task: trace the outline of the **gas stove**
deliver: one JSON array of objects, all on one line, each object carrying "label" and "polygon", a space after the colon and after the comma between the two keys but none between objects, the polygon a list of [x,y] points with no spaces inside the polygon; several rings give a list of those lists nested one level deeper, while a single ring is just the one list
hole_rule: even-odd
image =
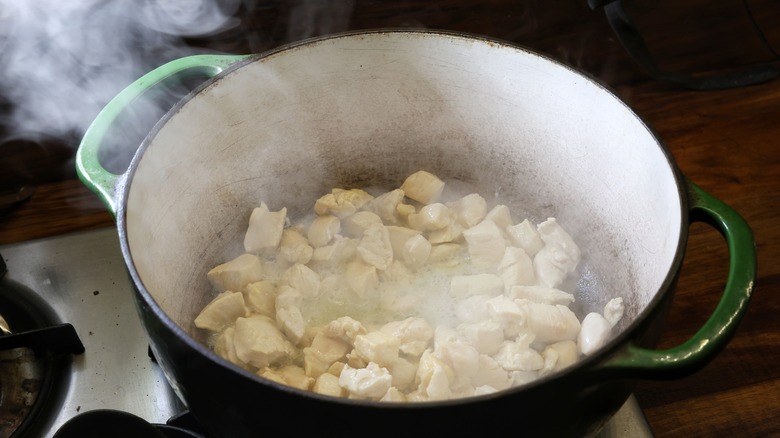
[{"label": "gas stove", "polygon": [[[75,417],[88,412],[102,410],[122,411],[161,427],[186,416],[186,406],[179,400],[149,353],[147,339],[135,308],[133,293],[120,250],[116,228],[106,228],[4,246],[0,246],[0,253],[7,266],[7,272],[0,284],[0,312],[8,321],[10,331],[52,331],[57,337],[52,340],[37,340],[43,345],[34,349],[23,347],[0,352],[0,438],[51,438]],[[652,433],[635,398],[631,397],[600,433],[598,437],[653,437]],[[30,310],[45,327],[31,330],[27,323],[14,327],[20,319],[18,307]],[[5,310],[3,302],[25,303]]]}]

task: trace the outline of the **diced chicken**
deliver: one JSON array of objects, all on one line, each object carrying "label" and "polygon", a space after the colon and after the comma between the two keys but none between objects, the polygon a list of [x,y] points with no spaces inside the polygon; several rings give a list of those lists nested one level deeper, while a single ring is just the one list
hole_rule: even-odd
[{"label": "diced chicken", "polygon": [[358,321],[348,316],[344,316],[332,321],[322,328],[324,335],[340,339],[352,345],[358,335],[367,333],[366,328]]},{"label": "diced chicken", "polygon": [[359,242],[358,240],[336,235],[330,245],[322,246],[314,249],[313,255],[311,261],[312,263],[324,268],[330,268],[340,266],[355,257],[357,253],[357,249]]},{"label": "diced chicken", "polygon": [[493,297],[486,295],[475,295],[459,301],[456,305],[456,315],[461,322],[466,323],[474,323],[490,319],[491,315],[488,304],[489,300]]},{"label": "diced chicken", "polygon": [[342,219],[353,214],[366,203],[374,198],[373,196],[362,190],[358,189],[351,189],[347,190],[341,189],[333,189],[331,193],[323,196],[315,202],[314,210],[319,215],[325,215],[330,214]]},{"label": "diced chicken", "polygon": [[534,284],[536,280],[532,260],[521,247],[507,247],[497,269],[500,277],[504,283],[505,290],[510,291],[512,286],[521,285],[529,285]]},{"label": "diced chicken", "polygon": [[399,351],[408,356],[413,357],[418,357],[429,347],[434,335],[434,330],[430,325],[427,320],[419,317],[410,317],[403,320],[390,322],[381,327],[380,331],[400,340]]},{"label": "diced chicken", "polygon": [[485,295],[493,297],[501,294],[504,290],[504,282],[499,276],[492,274],[486,274],[463,275],[456,275],[451,277],[449,291],[452,296],[459,301],[475,295]]},{"label": "diced chicken", "polygon": [[350,290],[355,293],[358,297],[363,298],[369,293],[377,288],[379,284],[379,279],[376,267],[367,263],[360,259],[355,259],[347,263],[345,277]]},{"label": "diced chicken", "polygon": [[269,316],[274,316],[275,312],[276,288],[271,281],[266,280],[262,280],[247,285],[244,290],[244,297],[246,306],[253,312]]},{"label": "diced chicken", "polygon": [[427,400],[444,400],[449,399],[452,394],[450,387],[450,383],[454,376],[453,370],[443,361],[435,356],[431,350],[426,350],[421,356],[417,371],[416,380],[419,389]]},{"label": "diced chicken", "polygon": [[309,227],[307,236],[310,244],[315,248],[322,247],[328,245],[331,241],[340,231],[340,222],[339,218],[333,215],[322,215],[313,220]]},{"label": "diced chicken", "polygon": [[420,231],[405,227],[391,225],[386,227],[393,252],[394,259],[403,260],[403,251],[407,241],[413,237],[420,235]]},{"label": "diced chicken", "polygon": [[556,287],[561,284],[566,277],[573,272],[580,260],[580,250],[569,234],[561,227],[554,218],[550,218],[537,226],[540,237],[546,243],[534,257],[534,267],[540,284],[550,287]]},{"label": "diced chicken", "polygon": [[491,319],[499,323],[503,328],[505,337],[511,337],[516,336],[519,332],[526,324],[526,314],[520,306],[512,300],[504,295],[500,295],[489,299],[486,303],[487,309]]},{"label": "diced chicken", "polygon": [[489,320],[465,324],[461,324],[456,328],[461,334],[479,353],[490,355],[497,353],[503,342],[505,340],[503,328],[498,322]]},{"label": "diced chicken", "polygon": [[493,267],[497,266],[503,257],[506,249],[506,241],[501,231],[495,223],[491,221],[483,221],[478,224],[464,231],[463,235],[466,240],[468,247],[468,251],[471,256],[472,264],[479,267]]},{"label": "diced chicken", "polygon": [[624,306],[622,297],[618,297],[610,300],[604,307],[603,316],[610,324],[613,328],[622,318],[624,313]]},{"label": "diced chicken", "polygon": [[432,249],[432,245],[426,238],[421,235],[417,235],[407,240],[405,244],[402,253],[402,258],[406,264],[412,267],[420,267],[426,263],[430,255]]},{"label": "diced chicken", "polygon": [[342,397],[346,395],[344,389],[339,384],[339,377],[329,373],[325,373],[318,376],[312,388],[313,392],[320,394],[337,397]]},{"label": "diced chicken", "polygon": [[561,305],[551,305],[534,303],[529,301],[521,300],[517,300],[526,315],[526,327],[536,334],[538,340],[542,342],[550,343],[568,340],[575,340],[580,330],[581,324],[577,317],[568,307]]},{"label": "diced chicken", "polygon": [[453,376],[450,380],[450,389],[454,391],[462,391],[471,385],[471,379],[479,371],[479,352],[470,344],[455,330],[442,326],[435,328],[434,343],[434,354],[445,363],[446,363],[453,372]]},{"label": "diced chicken", "polygon": [[406,395],[395,387],[390,387],[387,392],[379,401],[386,402],[403,402],[407,401]]},{"label": "diced chicken", "polygon": [[542,240],[533,224],[527,219],[518,224],[504,228],[509,236],[512,243],[517,246],[523,248],[530,257],[534,257],[539,250],[544,246],[544,242]]},{"label": "diced chicken", "polygon": [[394,388],[405,390],[408,388],[412,387],[415,381],[417,370],[417,364],[410,361],[400,356],[398,359],[387,367],[392,377],[392,384]]},{"label": "diced chicken", "polygon": [[207,305],[203,309],[195,319],[194,323],[197,328],[219,331],[232,324],[239,317],[246,316],[246,309],[243,295],[239,292],[224,292],[218,296]]},{"label": "diced chicken", "polygon": [[544,359],[544,366],[540,373],[544,375],[553,372],[558,371],[574,364],[577,360],[579,356],[578,347],[574,341],[563,341],[548,345],[541,354]]},{"label": "diced chicken", "polygon": [[535,303],[555,305],[558,304],[569,306],[575,300],[574,295],[555,288],[551,288],[543,286],[533,285],[516,285],[511,288],[508,296],[514,299],[524,299]]},{"label": "diced chicken", "polygon": [[589,355],[603,346],[608,341],[611,334],[612,325],[600,314],[592,312],[585,316],[581,324],[581,328],[577,340],[580,352],[585,355]]},{"label": "diced chicken", "polygon": [[401,187],[407,197],[423,204],[429,204],[437,201],[444,189],[445,183],[436,176],[426,171],[418,171],[407,177]]},{"label": "diced chicken", "polygon": [[300,292],[307,297],[315,297],[318,295],[320,286],[320,275],[307,266],[302,264],[295,264],[286,270],[283,274],[282,281]]},{"label": "diced chicken", "polygon": [[370,211],[359,211],[354,214],[343,219],[342,222],[342,229],[346,236],[360,239],[363,235],[364,231],[373,226],[379,225],[379,226],[383,225],[382,219],[377,214]]},{"label": "diced chicken", "polygon": [[433,231],[442,229],[449,225],[451,220],[451,213],[449,207],[441,203],[434,203],[422,207],[419,212],[409,214],[407,220],[411,228],[421,231]]},{"label": "diced chicken", "polygon": [[453,220],[446,226],[440,229],[429,232],[428,237],[429,241],[433,244],[439,244],[459,241],[463,235],[464,229],[462,225],[458,222]]},{"label": "diced chicken", "polygon": [[345,360],[347,354],[352,347],[350,343],[338,337],[330,336],[322,331],[319,331],[314,337],[310,346],[303,349],[304,357],[304,367],[306,374],[315,378],[326,372],[336,362]]},{"label": "diced chicken", "polygon": [[232,363],[246,369],[247,365],[242,361],[237,356],[234,344],[234,335],[235,331],[234,327],[230,326],[220,332],[214,342],[214,351],[221,357],[226,359]]},{"label": "diced chicken", "polygon": [[441,243],[443,244],[432,245],[430,254],[428,258],[428,264],[436,264],[451,265],[457,263],[456,257],[461,251],[461,245],[454,243]]},{"label": "diced chicken", "polygon": [[498,364],[498,362],[490,356],[485,354],[480,354],[478,363],[479,365],[479,370],[472,378],[472,385],[478,388],[482,386],[489,386],[497,390],[501,390],[509,388],[512,382],[507,371]]},{"label": "diced chicken", "polygon": [[508,371],[536,371],[542,369],[544,365],[544,360],[540,353],[520,343],[507,341],[502,345],[497,354],[493,356],[497,363],[503,368]]},{"label": "diced chicken", "polygon": [[382,219],[383,223],[393,225],[398,223],[397,206],[403,202],[405,194],[403,190],[399,189],[394,190],[383,194],[366,203],[363,207],[364,210],[372,212],[376,214]]},{"label": "diced chicken", "polygon": [[293,346],[276,326],[274,320],[262,315],[253,315],[248,317],[240,317],[235,320],[234,343],[236,355],[240,360],[257,368],[263,368],[278,362],[292,354],[294,350]]},{"label": "diced chicken", "polygon": [[365,231],[361,240],[357,248],[357,252],[360,258],[367,263],[372,265],[381,270],[388,268],[393,260],[393,249],[390,241],[388,229],[383,226],[373,226]]},{"label": "diced chicken", "polygon": [[261,203],[260,207],[254,208],[250,216],[249,223],[244,239],[244,245],[245,251],[249,253],[260,254],[276,249],[280,242],[286,219],[287,209],[283,208],[276,212],[269,211],[268,207],[265,203]]},{"label": "diced chicken", "polygon": [[309,243],[307,237],[304,236],[299,228],[288,228],[283,230],[278,250],[278,258],[290,264],[300,263],[301,264],[306,264],[311,260],[314,249]]},{"label": "diced chicken", "polygon": [[486,214],[485,219],[492,221],[502,230],[508,230],[506,229],[513,224],[512,220],[511,213],[509,209],[506,205],[501,204],[495,206]]},{"label": "diced chicken", "polygon": [[375,363],[370,363],[364,368],[356,369],[346,365],[339,376],[339,385],[346,390],[352,395],[362,398],[379,399],[384,396],[392,385],[392,377],[387,369],[381,367]]},{"label": "diced chicken", "polygon": [[264,279],[262,263],[259,257],[250,253],[245,253],[225,263],[219,265],[213,268],[207,273],[207,277],[211,285],[220,292],[229,291],[237,292],[242,290],[246,284]]},{"label": "diced chicken", "polygon": [[415,206],[401,202],[396,207],[396,215],[399,220],[404,221],[408,221],[408,216],[416,212]]},{"label": "diced chicken", "polygon": [[291,365],[287,365],[278,369],[264,368],[257,373],[259,376],[285,384],[289,386],[304,390],[309,390],[314,383],[315,379],[306,375],[301,367]]},{"label": "diced chicken", "polygon": [[306,327],[300,308],[302,301],[302,295],[297,289],[287,286],[281,286],[276,300],[276,311],[275,313],[277,324],[283,332],[293,344],[298,344],[305,335]]},{"label": "diced chicken", "polygon": [[482,221],[485,217],[487,213],[487,205],[485,199],[480,195],[476,193],[472,193],[463,197],[456,201],[450,202],[446,204],[450,209],[455,220],[465,228],[469,228],[473,227]]},{"label": "diced chicken", "polygon": [[400,343],[399,339],[382,331],[374,331],[363,335],[359,335],[355,338],[354,345],[354,351],[368,362],[373,362],[383,367],[388,367],[398,359]]}]

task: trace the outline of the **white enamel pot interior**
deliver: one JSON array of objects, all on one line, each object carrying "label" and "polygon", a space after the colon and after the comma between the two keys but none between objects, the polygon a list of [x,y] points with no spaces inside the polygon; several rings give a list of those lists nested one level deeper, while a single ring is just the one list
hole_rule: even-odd
[{"label": "white enamel pot interior", "polygon": [[[509,205],[515,219],[529,218],[536,223],[554,216],[578,242],[583,253],[574,308],[581,317],[589,311],[600,311],[610,298],[623,296],[627,309],[617,331],[637,325],[646,308],[669,289],[677,272],[685,229],[681,179],[669,155],[643,121],[610,92],[596,82],[556,62],[523,49],[473,37],[434,32],[368,32],[319,39],[241,62],[183,101],[157,125],[136,156],[129,172],[124,203],[119,208],[119,223],[131,261],[129,267],[139,290],[142,312],[153,339],[157,328],[149,328],[150,313],[160,320],[154,322],[180,337],[188,348],[245,381],[261,380],[217,357],[201,345],[202,335],[193,326],[194,317],[215,295],[204,275],[210,268],[240,254],[250,211],[264,201],[274,211],[286,206],[292,219],[308,213],[315,200],[334,187],[399,186],[407,175],[424,168],[457,186],[466,185],[489,200]],[[166,340],[152,345],[171,381],[186,401],[193,391],[184,386]],[[274,386],[280,397],[317,398]],[[618,336],[606,351],[622,340]]]}]

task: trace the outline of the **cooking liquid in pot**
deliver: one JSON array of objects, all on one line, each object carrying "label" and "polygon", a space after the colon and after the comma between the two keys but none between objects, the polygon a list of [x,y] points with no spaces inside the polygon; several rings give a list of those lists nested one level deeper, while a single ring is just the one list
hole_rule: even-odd
[{"label": "cooking liquid in pot", "polygon": [[291,226],[285,208],[273,213],[264,203],[253,212],[244,242],[246,253],[209,271],[209,280],[221,293],[195,319],[196,326],[213,332],[211,347],[225,359],[277,382],[328,395],[399,402],[437,400],[484,394],[523,384],[568,366],[605,343],[623,312],[622,299],[612,299],[601,313],[590,313],[581,322],[569,308],[575,297],[564,290],[574,283],[580,249],[553,217],[533,227],[529,221],[513,222],[509,210],[499,203],[488,211],[484,198],[474,192],[440,203],[444,182],[423,170],[410,176],[401,187],[392,191],[335,189],[317,201],[314,214]]}]

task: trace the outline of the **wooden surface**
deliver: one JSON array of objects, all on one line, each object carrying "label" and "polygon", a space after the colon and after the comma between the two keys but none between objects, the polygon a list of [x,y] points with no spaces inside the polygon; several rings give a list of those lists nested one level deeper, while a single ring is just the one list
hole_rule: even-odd
[{"label": "wooden surface", "polygon": [[[758,277],[751,305],[731,343],[714,361],[690,377],[669,381],[639,383],[635,393],[657,437],[780,436],[780,218],[780,152],[780,80],[750,87],[720,91],[691,91],[651,78],[628,56],[599,10],[592,12],[584,1],[439,1],[281,2],[270,2],[246,2],[237,15],[242,21],[237,28],[206,38],[188,40],[190,45],[234,53],[255,53],[291,41],[330,32],[381,27],[426,27],[471,32],[511,41],[547,55],[596,77],[628,103],[657,133],[670,150],[683,173],[709,193],[733,207],[746,219],[755,233],[758,262]],[[0,245],[115,224],[100,202],[75,177],[73,167],[74,139],[49,139],[26,149],[24,141],[0,142],[0,188],[8,192],[22,182],[38,186],[30,200],[0,214]],[[662,67],[687,72],[716,72],[776,60],[758,41],[741,1],[689,1],[626,2]],[[682,344],[704,323],[717,304],[726,280],[729,253],[720,235],[706,225],[693,224],[673,310],[668,319],[660,348]],[[768,42],[780,50],[780,6],[769,0],[748,2]],[[315,4],[319,5],[313,13],[303,13]]]}]

